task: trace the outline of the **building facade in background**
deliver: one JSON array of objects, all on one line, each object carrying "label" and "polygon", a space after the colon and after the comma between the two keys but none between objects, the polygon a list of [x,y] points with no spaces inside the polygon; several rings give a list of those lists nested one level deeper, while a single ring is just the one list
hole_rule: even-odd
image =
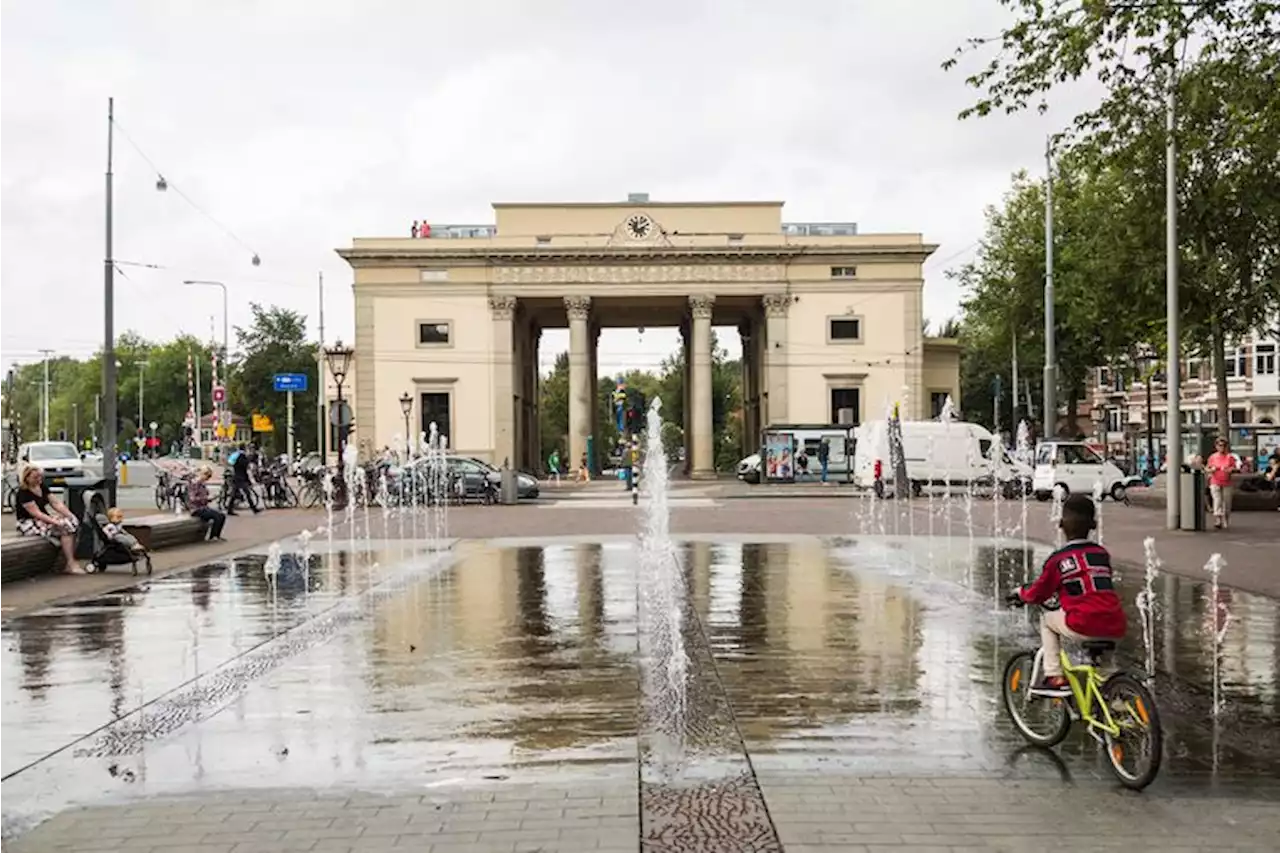
[{"label": "building facade in background", "polygon": [[603,327],[677,327],[682,333],[686,368],[684,441],[693,476],[713,475],[712,327],[732,327],[742,340],[743,433],[752,447],[769,424],[858,422],[882,416],[891,401],[902,401],[913,418],[934,416],[947,394],[959,399],[958,351],[954,341],[927,339],[922,331],[923,263],[934,250],[919,234],[859,234],[852,223],[783,223],[781,202],[659,203],[637,194],[623,203],[494,204],[494,225],[430,225],[427,237],[359,238],[339,253],[353,268],[356,329],[354,366],[343,392],[354,403],[355,439],[365,451],[392,444],[406,430],[401,398],[408,394],[410,433],[436,425],[457,452],[528,468],[540,467],[538,344],[546,328],[569,329],[570,412],[563,448],[575,468],[596,433],[597,341]]}]

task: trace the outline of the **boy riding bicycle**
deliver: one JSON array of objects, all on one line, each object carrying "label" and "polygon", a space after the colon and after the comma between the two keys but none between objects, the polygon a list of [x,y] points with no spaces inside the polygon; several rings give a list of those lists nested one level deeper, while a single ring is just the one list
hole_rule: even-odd
[{"label": "boy riding bicycle", "polygon": [[1069,685],[1063,674],[1060,655],[1060,637],[1078,641],[1097,639],[1117,640],[1126,634],[1127,622],[1120,600],[1114,589],[1109,551],[1088,537],[1096,527],[1096,512],[1093,500],[1086,495],[1072,494],[1063,502],[1060,526],[1068,541],[1047,558],[1041,574],[1033,583],[1009,594],[1008,601],[1019,604],[1042,604],[1055,596],[1060,600],[1060,609],[1043,609],[1040,628],[1045,680],[1038,688],[1053,695],[1069,695]]}]

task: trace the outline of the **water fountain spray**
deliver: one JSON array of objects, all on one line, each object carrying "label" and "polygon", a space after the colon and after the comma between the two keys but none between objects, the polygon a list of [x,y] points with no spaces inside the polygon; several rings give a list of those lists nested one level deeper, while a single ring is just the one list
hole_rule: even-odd
[{"label": "water fountain spray", "polygon": [[655,397],[647,414],[646,447],[642,484],[646,499],[643,512],[644,528],[641,534],[638,566],[644,630],[640,633],[649,643],[649,689],[657,702],[652,706],[665,712],[664,733],[678,754],[683,753],[684,726],[687,709],[687,675],[689,663],[683,637],[683,618],[686,592],[683,571],[670,534],[669,486],[666,455],[661,436],[661,400]]},{"label": "water fountain spray", "polygon": [[1097,535],[1097,540],[1099,544],[1104,544],[1103,513],[1103,497],[1105,493],[1104,486],[1100,479],[1094,485],[1092,493],[1092,499],[1094,503]]},{"label": "water fountain spray", "polygon": [[310,565],[311,553],[310,542],[314,535],[311,531],[304,529],[298,535],[298,539],[300,550],[298,558],[302,564],[304,579],[304,595],[310,592]]},{"label": "water fountain spray", "polygon": [[1154,537],[1146,537],[1143,542],[1144,552],[1144,587],[1136,597],[1135,604],[1142,618],[1141,624],[1145,657],[1145,670],[1149,680],[1154,679],[1155,669],[1154,634],[1156,603],[1153,586],[1159,574],[1162,563],[1156,552]]},{"label": "water fountain spray", "polygon": [[1211,577],[1210,598],[1212,621],[1209,630],[1212,647],[1212,717],[1217,720],[1225,703],[1221,695],[1222,685],[1221,664],[1223,643],[1231,622],[1232,615],[1226,604],[1220,600],[1220,573],[1226,562],[1220,553],[1213,553],[1204,567]]},{"label": "water fountain spray", "polygon": [[[1028,517],[1029,485],[1020,479],[1022,474],[1018,471],[1021,504],[1020,519],[1020,528],[1022,539],[1023,565],[1023,585],[1029,584],[1031,580],[1031,552],[1029,546]],[[1025,419],[1021,420],[1017,426],[1015,457],[1022,464],[1030,465],[1034,459],[1031,445],[1030,428]]]},{"label": "water fountain spray", "polygon": [[1052,491],[1052,501],[1049,519],[1054,532],[1055,542],[1055,548],[1060,548],[1064,544],[1064,535],[1061,530],[1060,524],[1063,514],[1063,507],[1065,496],[1063,489],[1055,485]]}]

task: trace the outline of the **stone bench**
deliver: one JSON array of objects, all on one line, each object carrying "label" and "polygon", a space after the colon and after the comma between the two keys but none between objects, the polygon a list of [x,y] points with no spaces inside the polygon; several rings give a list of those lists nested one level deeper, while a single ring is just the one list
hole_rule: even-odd
[{"label": "stone bench", "polygon": [[[60,548],[42,538],[21,536],[0,544],[0,581],[7,583],[61,570],[64,562]],[[126,519],[123,525],[126,531],[134,535],[144,546],[153,551],[203,541],[206,534],[206,526],[203,521],[186,515],[153,515]]]}]

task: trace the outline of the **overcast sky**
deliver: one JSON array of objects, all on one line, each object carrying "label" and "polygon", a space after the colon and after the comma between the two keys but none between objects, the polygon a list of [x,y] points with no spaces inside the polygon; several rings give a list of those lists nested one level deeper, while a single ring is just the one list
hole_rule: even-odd
[{"label": "overcast sky", "polygon": [[[119,125],[164,175],[214,221],[171,192],[155,192],[155,172],[126,139],[117,137],[115,255],[125,266],[117,281],[116,328],[159,338],[181,331],[209,335],[212,316],[221,336],[221,295],[213,288],[183,288],[183,278],[223,279],[231,289],[231,324],[246,322],[251,300],[304,311],[315,329],[318,272],[325,274],[327,338],[352,338],[351,270],[332,252],[354,236],[405,235],[409,221],[490,222],[492,201],[611,201],[644,190],[655,200],[782,199],[786,220],[853,220],[862,231],[919,231],[941,247],[926,268],[926,315],[936,322],[956,313],[959,295],[943,271],[968,259],[981,232],[983,206],[998,201],[1017,168],[1041,169],[1044,134],[1064,124],[1089,93],[1069,93],[1052,112],[958,122],[955,114],[973,98],[960,73],[938,68],[963,37],[998,32],[1005,16],[995,0],[864,0],[792,5],[754,0],[655,0],[632,4],[570,0],[459,2],[392,0],[4,0],[0,34],[2,73],[2,343],[4,363],[36,361],[40,347],[85,356],[101,344],[106,101],[114,94]],[[602,337],[601,372],[656,362],[675,345],[673,332],[618,330]],[[544,335],[544,362],[568,341]]]}]

